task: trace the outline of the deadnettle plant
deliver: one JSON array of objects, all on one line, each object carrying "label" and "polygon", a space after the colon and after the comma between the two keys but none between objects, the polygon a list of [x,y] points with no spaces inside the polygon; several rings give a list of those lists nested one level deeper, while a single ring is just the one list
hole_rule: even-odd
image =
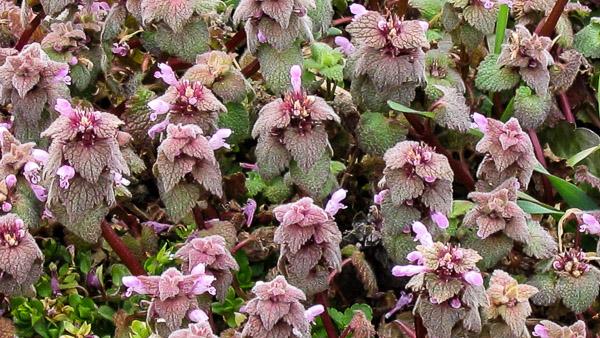
[{"label": "deadnettle plant", "polygon": [[254,53],[261,44],[267,44],[280,52],[290,47],[299,37],[308,40],[312,40],[312,24],[311,20],[307,15],[308,10],[316,8],[315,0],[242,0],[236,8],[233,18],[235,25],[245,20],[245,28],[249,50]]},{"label": "deadnettle plant", "polygon": [[7,295],[30,295],[33,290],[33,284],[37,282],[43,271],[43,264],[44,258],[42,253],[23,221],[16,214],[7,214],[0,217],[0,293]]},{"label": "deadnettle plant", "polygon": [[177,330],[171,333],[168,338],[218,338],[218,336],[214,334],[212,330],[208,321],[206,321],[199,323],[189,324],[188,329],[183,329]]},{"label": "deadnettle plant", "polygon": [[305,309],[301,302],[306,300],[306,297],[301,290],[287,283],[286,279],[282,276],[278,276],[270,282],[257,282],[252,290],[255,295],[241,310],[249,315],[242,333],[242,337],[262,338],[277,337],[289,337],[310,338],[310,326],[309,322],[305,317]]},{"label": "deadnettle plant", "polygon": [[175,253],[175,257],[182,260],[182,271],[189,273],[197,264],[204,264],[206,269],[206,273],[215,277],[215,281],[213,285],[216,290],[216,295],[218,299],[222,301],[225,297],[227,291],[233,280],[232,270],[236,271],[240,268],[237,263],[226,246],[226,242],[224,238],[218,235],[213,235],[205,237],[192,239]]},{"label": "deadnettle plant", "polygon": [[144,25],[164,23],[174,32],[178,32],[182,30],[186,24],[193,20],[194,14],[201,15],[205,15],[213,10],[219,1],[209,0],[163,0],[159,1],[153,0],[131,0],[126,2],[127,9]]},{"label": "deadnettle plant", "polygon": [[[454,33],[455,38],[463,39],[460,35],[460,31],[468,31],[474,29],[478,38],[482,38],[486,34],[493,34],[499,5],[504,3],[508,3],[511,1],[481,0],[449,0],[443,9],[442,23],[445,29]],[[468,41],[468,47],[479,41]]]},{"label": "deadnettle plant", "polygon": [[419,222],[415,222],[412,227],[415,237],[421,244],[417,246],[416,250],[408,254],[407,259],[413,263],[409,265],[395,266],[392,270],[392,274],[397,277],[412,277],[406,287],[420,294],[415,306],[415,310],[423,319],[423,323],[431,335],[442,338],[450,338],[454,329],[459,329],[458,323],[461,322],[462,329],[476,333],[480,332],[482,327],[479,309],[488,304],[481,274],[476,267],[476,263],[483,258],[476,251],[438,242],[433,242],[431,235],[423,224]]},{"label": "deadnettle plant", "polygon": [[468,211],[463,220],[463,225],[478,228],[477,234],[480,238],[484,239],[493,234],[501,231],[509,237],[525,244],[529,238],[529,234],[527,224],[527,214],[516,204],[517,196],[517,191],[520,185],[516,178],[510,178],[499,186],[490,192],[472,192],[467,196],[476,203],[476,206]]},{"label": "deadnettle plant", "polygon": [[148,103],[153,112],[150,116],[151,121],[156,121],[159,115],[167,114],[162,123],[156,126],[162,126],[163,131],[166,126],[165,123],[184,124],[193,124],[197,125],[206,133],[212,133],[216,131],[219,114],[227,111],[226,107],[217,99],[210,89],[203,85],[203,81],[199,80],[184,79],[178,80],[176,75],[170,66],[163,64],[159,64],[160,71],[157,71],[154,76],[163,80],[169,86],[164,94]]},{"label": "deadnettle plant", "polygon": [[423,205],[431,210],[447,214],[451,211],[452,197],[452,183],[454,175],[447,158],[443,155],[436,153],[434,149],[423,143],[412,141],[402,141],[386,151],[384,158],[386,166],[383,172],[385,177],[378,183],[382,187],[386,186],[389,190],[389,197],[394,204],[413,203],[413,199],[418,199]]},{"label": "deadnettle plant", "polygon": [[27,183],[38,200],[42,202],[46,202],[47,193],[46,189],[41,186],[41,174],[42,168],[47,162],[49,155],[46,151],[35,148],[36,144],[32,142],[26,143],[20,143],[8,130],[0,130],[0,140],[2,156],[0,160],[0,200],[2,207],[2,211],[7,212],[11,211],[15,199],[25,197],[16,195],[17,185],[20,177],[24,177]]},{"label": "deadnettle plant", "polygon": [[505,123],[497,120],[485,117],[479,114],[474,114],[475,122],[477,126],[484,134],[483,138],[476,144],[476,151],[486,154],[478,169],[477,176],[480,180],[477,187],[479,191],[489,191],[501,184],[511,177],[516,177],[523,189],[527,189],[536,161],[531,141],[529,137],[521,128],[518,121],[512,118]]},{"label": "deadnettle plant", "polygon": [[520,337],[529,336],[526,324],[526,320],[532,311],[529,299],[538,292],[538,288],[525,284],[520,284],[507,273],[501,270],[495,270],[491,278],[489,287],[487,290],[490,306],[485,308],[485,313],[487,318],[492,321],[490,324],[490,333],[505,337]]},{"label": "deadnettle plant", "polygon": [[[412,20],[402,20],[394,15],[387,17],[373,11],[368,11],[360,5],[354,4],[351,9],[354,15],[353,22],[346,27],[352,38],[352,43],[357,49],[350,57],[353,69],[352,95],[370,109],[375,109],[391,99],[408,105],[414,98],[415,89],[425,81],[425,73],[424,48],[429,48],[429,44],[425,36],[428,26],[427,22]],[[370,95],[376,95],[378,104],[368,104],[374,100]]]},{"label": "deadnettle plant", "polygon": [[167,328],[171,331],[179,329],[183,321],[187,315],[190,320],[194,321],[198,314],[195,310],[198,310],[198,305],[197,296],[207,293],[214,295],[217,291],[211,285],[214,281],[216,277],[206,274],[204,264],[199,264],[192,269],[189,274],[183,274],[175,268],[169,268],[159,276],[127,276],[123,278],[123,283],[127,288],[127,295],[134,293],[152,296],[152,302],[148,311],[149,317],[154,318],[160,318],[165,320]]},{"label": "deadnettle plant", "polygon": [[248,90],[248,84],[245,78],[241,72],[235,65],[235,59],[233,55],[220,51],[211,51],[197,56],[195,65],[188,69],[183,76],[183,79],[198,82],[207,87],[224,102],[240,102],[245,98]]},{"label": "deadnettle plant", "polygon": [[551,321],[547,320],[543,320],[535,326],[534,331],[532,335],[536,337],[545,338],[585,338],[587,335],[585,321],[579,320],[570,326],[561,326]]},{"label": "deadnettle plant", "polygon": [[158,148],[158,154],[154,169],[162,193],[166,194],[177,188],[178,184],[187,182],[182,181],[189,173],[194,180],[211,193],[218,196],[222,196],[222,179],[219,164],[215,157],[214,151],[225,145],[223,138],[219,137],[220,133],[215,134],[211,139],[207,139],[198,125],[181,125],[169,124],[166,137]]},{"label": "deadnettle plant", "polygon": [[509,33],[508,42],[502,46],[502,49],[498,59],[498,65],[511,67],[517,70],[524,81],[539,95],[545,94],[548,90],[550,79],[550,73],[548,67],[554,63],[553,58],[549,51],[552,45],[552,40],[547,37],[531,34],[527,28],[521,25],[516,25],[514,31]]},{"label": "deadnettle plant", "polygon": [[342,237],[333,216],[335,212],[328,213],[318,206],[314,204],[311,198],[306,197],[295,202],[276,207],[273,211],[275,218],[280,222],[280,226],[275,230],[274,242],[281,245],[278,266],[280,271],[285,274],[289,281],[300,288],[309,296],[325,290],[328,286],[327,279],[330,271],[341,269],[341,253],[339,247]]},{"label": "deadnettle plant", "polygon": [[591,264],[587,256],[581,249],[572,248],[555,256],[552,266],[552,270],[557,276],[555,291],[556,298],[560,298],[564,304],[575,313],[582,313],[592,304],[599,294],[600,280],[600,270]]},{"label": "deadnettle plant", "polygon": [[[43,175],[48,191],[47,207],[55,213],[67,228],[87,241],[95,242],[100,235],[99,222],[85,222],[87,225],[77,224],[87,217],[86,213],[93,212],[97,214],[99,210],[103,210],[115,203],[114,186],[118,184],[123,175],[129,175],[129,169],[120,148],[128,139],[128,134],[121,132],[117,128],[124,123],[114,115],[82,106],[73,107],[69,101],[59,98],[55,108],[61,115],[42,133],[42,137],[48,137],[52,140],[49,150],[50,156],[44,168]],[[106,216],[102,214],[97,219]],[[61,213],[66,217],[60,217]]]},{"label": "deadnettle plant", "polygon": [[68,64],[52,61],[37,42],[27,46],[17,55],[7,56],[4,63],[0,68],[0,104],[12,103],[15,128],[18,133],[16,136],[23,141],[37,140],[40,130],[50,121],[42,121],[42,112],[46,105],[53,106],[58,98],[69,97],[69,91],[67,85],[70,81]]},{"label": "deadnettle plant", "polygon": [[287,167],[293,158],[301,169],[306,172],[322,157],[329,147],[328,135],[323,122],[329,119],[339,123],[341,119],[328,104],[325,100],[317,96],[309,95],[301,88],[301,68],[295,64],[290,70],[292,89],[282,97],[267,104],[260,110],[258,118],[252,130],[252,136],[259,139],[256,150],[257,164],[261,175],[268,177],[276,176]]},{"label": "deadnettle plant", "polygon": [[81,26],[75,25],[71,22],[58,22],[52,24],[50,27],[50,32],[44,38],[41,43],[42,48],[48,50],[52,50],[57,53],[64,54],[68,59],[81,49],[85,47],[86,35]]}]

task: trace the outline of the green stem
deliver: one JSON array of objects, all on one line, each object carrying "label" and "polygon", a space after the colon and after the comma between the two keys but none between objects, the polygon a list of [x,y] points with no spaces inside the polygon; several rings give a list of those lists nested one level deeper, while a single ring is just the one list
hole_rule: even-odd
[{"label": "green stem", "polygon": [[504,40],[505,35],[505,31],[507,27],[509,15],[509,6],[503,3],[500,7],[497,20],[496,28],[494,52],[496,54],[500,54],[502,44]]},{"label": "green stem", "polygon": [[504,122],[508,121],[512,115],[513,114],[514,106],[514,97],[512,97],[509,102],[500,118],[501,121]]}]

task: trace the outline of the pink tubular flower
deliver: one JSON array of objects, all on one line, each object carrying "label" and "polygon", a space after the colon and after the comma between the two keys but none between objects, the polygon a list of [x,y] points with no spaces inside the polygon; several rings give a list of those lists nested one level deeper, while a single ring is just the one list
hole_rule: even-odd
[{"label": "pink tubular flower", "polygon": [[36,197],[39,201],[44,202],[47,200],[47,190],[43,187],[39,185],[30,183],[29,185]]},{"label": "pink tubular flower", "polygon": [[537,324],[534,328],[533,336],[543,338],[550,338],[550,336],[548,330],[545,326],[541,324]]},{"label": "pink tubular flower", "polygon": [[427,271],[427,267],[422,265],[406,265],[402,266],[398,265],[392,268],[392,274],[397,277],[410,277]]},{"label": "pink tubular flower", "polygon": [[385,197],[389,192],[389,190],[387,189],[385,189],[381,191],[374,196],[374,202],[376,205],[380,205],[382,204]]},{"label": "pink tubular flower", "polygon": [[354,16],[354,20],[358,19],[361,15],[363,15],[369,11],[362,5],[360,4],[351,4],[349,7],[350,11]]},{"label": "pink tubular flower", "polygon": [[173,70],[170,66],[164,63],[159,63],[158,66],[160,70],[155,72],[154,75],[155,78],[160,78],[166,83],[173,86],[178,84],[178,81],[174,71]]},{"label": "pink tubular flower", "polygon": [[11,211],[12,209],[12,204],[6,201],[2,203],[1,208],[3,212],[7,213]]},{"label": "pink tubular flower", "polygon": [[407,306],[411,304],[413,300],[413,294],[411,293],[406,293],[402,290],[400,296],[398,299],[394,307],[389,311],[385,314],[385,318],[388,319],[395,313],[402,310],[403,309]]},{"label": "pink tubular flower", "polygon": [[158,234],[170,229],[174,225],[152,221],[147,221],[142,223],[143,226],[146,226],[151,228],[154,232]]},{"label": "pink tubular flower", "polygon": [[190,321],[197,323],[204,322],[208,320],[209,318],[207,314],[203,311],[199,309],[194,309],[188,313],[188,317]]},{"label": "pink tubular flower", "polygon": [[340,189],[335,192],[332,195],[330,199],[327,203],[325,209],[325,210],[331,217],[335,216],[340,209],[345,209],[348,207],[341,202],[346,198],[347,190],[343,189]]},{"label": "pink tubular flower", "polygon": [[256,201],[252,199],[248,199],[248,200],[244,207],[242,208],[244,216],[246,217],[246,226],[251,226],[254,216],[255,211],[257,207],[257,205]]},{"label": "pink tubular flower", "polygon": [[54,77],[54,81],[57,82],[61,82],[67,85],[71,85],[71,77],[67,74],[69,74],[69,70],[68,65],[64,67],[60,68],[57,72]]},{"label": "pink tubular flower", "polygon": [[481,273],[477,271],[468,271],[463,275],[463,279],[470,284],[474,286],[479,286],[483,285],[483,279]]},{"label": "pink tubular flower", "polygon": [[63,116],[68,117],[66,118],[72,119],[76,117],[76,113],[71,104],[69,101],[61,98],[57,99],[54,109],[58,112]]},{"label": "pink tubular flower", "polygon": [[484,133],[487,131],[487,127],[488,123],[487,117],[479,113],[473,113],[472,116],[474,122],[472,123],[471,128],[478,129],[482,132]]},{"label": "pink tubular flower", "polygon": [[40,170],[41,168],[39,164],[35,162],[31,161],[25,164],[24,168],[23,173],[26,179],[32,184],[38,184],[40,180]]},{"label": "pink tubular flower", "polygon": [[124,42],[122,43],[113,43],[111,50],[113,54],[118,55],[123,57],[128,55],[130,50],[130,48],[128,44]]},{"label": "pink tubular flower", "polygon": [[218,129],[208,141],[210,146],[212,150],[217,150],[223,147],[227,149],[231,149],[230,145],[224,141],[234,132],[230,129],[225,128],[223,129]]},{"label": "pink tubular flower", "polygon": [[291,67],[290,72],[290,77],[293,90],[296,93],[300,93],[302,90],[301,82],[302,70],[299,65],[295,65]]},{"label": "pink tubular flower", "polygon": [[154,125],[148,130],[148,136],[152,139],[153,139],[159,134],[165,130],[170,123],[168,118],[164,118],[166,119]]},{"label": "pink tubular flower", "polygon": [[113,172],[112,174],[113,176],[113,180],[116,186],[127,186],[131,183],[130,182],[128,179],[124,178],[122,174],[117,172]]},{"label": "pink tubular flower", "polygon": [[316,318],[317,317],[322,314],[325,310],[323,305],[319,304],[315,305],[314,305],[309,308],[305,310],[304,315],[308,322],[314,322]]},{"label": "pink tubular flower", "polygon": [[260,43],[265,43],[267,42],[267,38],[266,37],[262,32],[260,29],[257,33],[257,38]]},{"label": "pink tubular flower", "polygon": [[583,223],[583,224],[580,225],[579,230],[581,232],[585,232],[589,234],[593,234],[596,235],[600,234],[600,224],[596,218],[590,214],[586,213],[585,213],[581,215],[581,219]]},{"label": "pink tubular flower", "polygon": [[40,149],[33,149],[31,154],[36,161],[41,165],[42,165],[46,164],[49,158],[49,155],[47,151]]},{"label": "pink tubular flower", "polygon": [[459,309],[462,305],[460,299],[455,297],[456,298],[452,298],[449,303],[451,307],[455,309]]},{"label": "pink tubular flower", "polygon": [[439,228],[443,229],[447,229],[449,227],[449,223],[448,219],[445,215],[441,213],[436,211],[431,213],[431,218]]},{"label": "pink tubular flower", "polygon": [[414,233],[415,231],[415,241],[419,241],[421,245],[428,246],[434,245],[433,244],[433,240],[431,235],[424,224],[420,222],[417,221],[412,224],[412,229]]},{"label": "pink tubular flower", "polygon": [[166,114],[170,111],[171,105],[168,103],[164,101],[159,98],[153,100],[148,103],[148,107],[153,111],[150,115],[150,119],[151,121],[155,121],[158,117],[158,115]]},{"label": "pink tubular flower", "polygon": [[417,251],[413,251],[409,253],[406,258],[411,262],[417,262],[418,264],[422,264],[423,262],[423,256],[421,252]]},{"label": "pink tubular flower", "polygon": [[17,183],[17,179],[15,175],[13,174],[8,174],[5,179],[5,183],[8,189],[9,189],[13,188],[16,184]]},{"label": "pink tubular flower", "polygon": [[143,282],[141,280],[134,276],[124,276],[122,279],[122,284],[127,287],[127,290],[125,294],[126,297],[130,297],[134,292],[138,294],[144,294],[148,293],[148,292],[145,287]]},{"label": "pink tubular flower", "polygon": [[341,36],[337,36],[334,40],[335,43],[346,56],[348,56],[354,53],[356,49],[355,48],[353,44],[345,37]]},{"label": "pink tubular flower", "polygon": [[256,164],[250,163],[246,163],[240,162],[239,164],[241,168],[255,171],[256,169],[257,171],[258,167]]},{"label": "pink tubular flower", "polygon": [[59,167],[57,171],[56,170],[56,175],[58,175],[60,179],[59,186],[64,189],[68,189],[70,184],[69,181],[71,179],[75,176],[75,171],[73,167],[69,165],[64,165],[60,167]]}]

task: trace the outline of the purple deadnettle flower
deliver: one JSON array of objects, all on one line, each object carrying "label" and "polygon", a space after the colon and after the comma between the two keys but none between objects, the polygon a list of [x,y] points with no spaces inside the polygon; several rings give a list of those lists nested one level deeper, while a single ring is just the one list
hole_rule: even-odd
[{"label": "purple deadnettle flower", "polygon": [[126,294],[136,293],[149,295],[153,297],[149,312],[166,321],[167,327],[171,330],[175,330],[179,328],[187,313],[198,308],[197,296],[206,293],[215,294],[216,290],[210,285],[214,282],[215,277],[205,273],[205,268],[203,264],[199,264],[191,270],[190,274],[185,275],[173,267],[168,269],[160,276],[127,276],[123,277],[123,283],[128,289]]},{"label": "purple deadnettle flower", "polygon": [[418,265],[406,265],[402,266],[398,265],[392,268],[392,274],[397,277],[411,277],[413,276],[424,272],[428,270],[426,266]]},{"label": "purple deadnettle flower", "polygon": [[260,43],[266,43],[267,41],[266,37],[262,32],[260,29],[257,34],[257,38]]},{"label": "purple deadnettle flower", "polygon": [[360,16],[366,14],[368,11],[363,5],[359,4],[351,4],[349,7],[350,11],[354,16],[354,20],[358,19]]},{"label": "purple deadnettle flower", "polygon": [[447,217],[443,214],[439,212],[435,211],[437,212],[432,212],[430,216],[431,218],[439,228],[443,229],[447,229],[449,226],[449,221]]},{"label": "purple deadnettle flower", "polygon": [[374,196],[374,202],[376,205],[380,205],[382,204],[385,197],[389,192],[389,189],[385,189],[381,191]]},{"label": "purple deadnettle flower", "polygon": [[36,197],[39,201],[44,202],[47,200],[47,190],[43,187],[39,185],[30,183],[29,185]]},{"label": "purple deadnettle flower", "polygon": [[55,174],[59,176],[60,180],[59,184],[61,188],[66,189],[70,188],[69,187],[69,180],[73,178],[75,175],[75,170],[72,166],[66,165],[62,165],[64,166],[59,167]]},{"label": "purple deadnettle flower", "polygon": [[199,309],[194,309],[188,313],[188,318],[193,322],[198,323],[202,322],[207,321],[209,317],[208,316],[205,312]]},{"label": "purple deadnettle flower", "polygon": [[154,77],[162,79],[164,82],[170,85],[177,85],[178,83],[177,77],[176,77],[175,73],[170,66],[164,63],[160,63],[159,65],[158,63],[159,71],[154,72]]},{"label": "purple deadnettle flower", "polygon": [[452,298],[450,302],[450,306],[455,309],[459,309],[462,305],[460,299],[455,297],[456,298]]},{"label": "purple deadnettle flower", "polygon": [[589,234],[593,234],[596,235],[600,234],[600,224],[596,218],[590,214],[586,213],[585,213],[581,215],[581,219],[583,223],[579,226],[580,232],[585,232]]},{"label": "purple deadnettle flower", "polygon": [[254,216],[255,211],[257,207],[257,205],[256,201],[252,199],[248,199],[247,203],[245,205],[242,209],[243,213],[246,218],[246,226],[251,226]]},{"label": "purple deadnettle flower", "polygon": [[406,293],[403,291],[401,291],[400,296],[397,301],[394,307],[389,311],[385,314],[385,318],[388,319],[397,312],[400,311],[412,303],[413,299],[413,294],[411,293]]},{"label": "purple deadnettle flower", "polygon": [[463,275],[464,280],[466,281],[470,284],[474,286],[479,286],[483,285],[483,279],[481,273],[476,271],[469,271]]},{"label": "purple deadnettle flower", "polygon": [[148,131],[148,136],[152,139],[153,139],[159,134],[165,130],[170,123],[169,119],[165,118],[163,121],[156,124],[151,127]]},{"label": "purple deadnettle flower", "polygon": [[2,203],[1,208],[3,212],[7,213],[11,211],[12,209],[12,204],[6,201]]},{"label": "purple deadnettle flower", "polygon": [[580,320],[569,326],[561,326],[551,321],[547,320],[543,320],[534,327],[534,331],[532,335],[536,337],[545,338],[583,338],[587,337],[586,327],[586,323],[584,321]]},{"label": "purple deadnettle flower", "polygon": [[414,233],[415,231],[415,241],[419,241],[422,245],[426,246],[430,246],[433,245],[433,241],[432,237],[427,228],[423,223],[417,221],[412,224],[412,229]]},{"label": "purple deadnettle flower", "polygon": [[482,132],[484,133],[487,131],[487,127],[488,123],[487,117],[479,113],[473,113],[472,115],[473,123],[470,128],[478,129]]},{"label": "purple deadnettle flower", "polygon": [[165,231],[170,229],[173,225],[154,221],[147,221],[142,223],[142,225],[150,227],[154,232],[158,234]]},{"label": "purple deadnettle flower", "polygon": [[40,149],[33,149],[31,154],[36,161],[40,164],[42,165],[46,164],[49,158],[49,154],[47,151]]},{"label": "purple deadnettle flower", "polygon": [[315,319],[325,311],[324,306],[320,304],[316,304],[318,305],[314,305],[309,308],[305,310],[304,315],[307,320],[312,323],[314,323]]},{"label": "purple deadnettle flower", "polygon": [[113,54],[118,55],[123,57],[128,55],[130,50],[130,48],[128,44],[124,42],[120,43],[113,43],[111,50]]},{"label": "purple deadnettle flower", "polygon": [[545,326],[541,324],[537,324],[534,328],[533,336],[543,338],[551,338],[549,334],[548,330]]},{"label": "purple deadnettle flower", "polygon": [[40,180],[40,170],[41,168],[39,164],[35,162],[31,161],[25,164],[24,168],[23,173],[26,179],[32,184],[38,184]]},{"label": "purple deadnettle flower", "polygon": [[356,49],[355,48],[353,44],[345,37],[341,36],[337,36],[334,40],[335,43],[346,56],[348,56],[354,53]]},{"label": "purple deadnettle flower", "polygon": [[209,146],[210,146],[212,150],[217,150],[223,147],[227,149],[231,149],[230,145],[224,141],[234,132],[230,129],[223,128],[225,129],[218,129],[209,140]]},{"label": "purple deadnettle flower", "polygon": [[344,189],[340,189],[338,190],[332,194],[331,199],[328,201],[326,205],[325,210],[331,217],[335,216],[340,209],[345,209],[348,207],[341,202],[346,198],[347,192],[348,191]]},{"label": "purple deadnettle flower", "polygon": [[16,185],[17,181],[17,179],[15,175],[13,174],[9,174],[11,175],[7,175],[5,179],[5,183],[7,187],[7,188],[11,189],[12,188]]}]

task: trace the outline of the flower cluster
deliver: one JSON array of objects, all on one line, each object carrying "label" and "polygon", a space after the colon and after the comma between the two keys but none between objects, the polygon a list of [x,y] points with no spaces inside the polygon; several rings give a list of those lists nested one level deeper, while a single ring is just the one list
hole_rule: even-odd
[{"label": "flower cluster", "polygon": [[187,174],[191,174],[194,180],[203,186],[205,189],[218,196],[222,196],[222,179],[219,164],[215,157],[214,151],[224,145],[224,141],[217,136],[210,139],[210,140],[203,136],[202,130],[196,125],[191,124],[182,126],[182,125],[169,124],[167,128],[167,135],[158,148],[158,156],[154,167],[161,188],[164,193],[171,191]]},{"label": "flower cluster", "polygon": [[115,203],[114,185],[120,183],[115,180],[130,173],[120,148],[129,140],[129,135],[117,129],[124,123],[114,115],[82,106],[73,107],[68,100],[58,99],[55,108],[61,115],[42,133],[42,137],[48,137],[52,140],[49,150],[49,158],[42,175],[48,186],[48,208],[54,212],[66,213],[66,226],[85,240],[95,242],[101,233],[98,224],[92,229],[79,228],[76,224],[85,218],[87,212],[106,206],[110,206]]},{"label": "flower cluster", "polygon": [[505,123],[494,119],[484,117],[478,114],[474,116],[477,126],[484,134],[483,138],[477,143],[476,148],[478,152],[486,154],[477,171],[477,177],[481,180],[478,184],[478,190],[489,191],[501,184],[511,177],[516,177],[523,189],[527,189],[536,161],[532,144],[530,138],[521,128],[518,121],[512,118]]},{"label": "flower cluster", "polygon": [[198,80],[184,79],[179,80],[171,67],[165,64],[159,64],[160,71],[157,71],[154,76],[161,79],[169,85],[165,93],[161,96],[151,101],[148,105],[153,111],[149,118],[153,121],[157,119],[159,115],[168,114],[163,122],[159,123],[160,129],[154,132],[165,130],[167,123],[182,124],[196,124],[206,133],[212,133],[216,131],[219,114],[227,111],[226,107],[217,99],[210,89],[203,85],[203,82]]},{"label": "flower cluster", "polygon": [[502,231],[508,236],[516,240],[524,243],[528,241],[529,235],[527,224],[526,213],[516,204],[517,196],[517,191],[520,185],[516,178],[510,178],[499,186],[490,192],[472,192],[467,196],[476,203],[475,207],[468,211],[463,220],[464,225],[478,228],[477,234],[480,238],[484,239],[495,233]]},{"label": "flower cluster", "polygon": [[43,271],[43,266],[44,256],[22,220],[14,214],[7,214],[0,217],[0,293],[8,295],[16,295],[31,294],[33,284],[37,282]]},{"label": "flower cluster", "polygon": [[[7,56],[5,62],[0,68],[0,103],[5,104],[11,101],[14,111],[16,130],[27,135],[34,135],[40,132],[41,127],[42,111],[48,103],[52,107],[58,98],[70,96],[67,85],[71,82],[68,74],[69,68],[68,64],[52,61],[38,43],[31,43],[16,55]],[[17,133],[18,137],[24,141],[30,141],[24,139]]]},{"label": "flower cluster", "polygon": [[517,69],[522,79],[538,94],[542,95],[547,92],[550,80],[550,73],[548,69],[554,62],[553,58],[549,51],[552,45],[552,40],[547,37],[531,34],[527,28],[521,25],[517,25],[514,31],[510,32],[508,41],[503,47],[498,59],[498,64],[502,66],[507,66]]},{"label": "flower cluster", "polygon": [[[520,284],[507,273],[501,270],[495,270],[490,280],[490,284],[487,293],[491,305],[485,309],[486,317],[491,320],[499,318],[506,324],[514,337],[528,336],[526,324],[526,318],[530,315],[532,311],[529,299],[538,292],[538,288],[525,284]],[[498,332],[503,332],[497,327]]]},{"label": "flower cluster", "polygon": [[[431,334],[441,337],[449,337],[453,327],[459,320],[463,319],[463,327],[470,331],[481,332],[481,319],[479,315],[479,308],[487,305],[482,276],[475,265],[482,258],[476,251],[438,242],[433,242],[431,235],[423,224],[416,221],[411,228],[416,235],[415,239],[421,243],[416,250],[407,255],[407,259],[415,264],[396,266],[392,269],[392,274],[397,277],[412,277],[407,286],[415,292],[422,292],[419,296],[416,311],[425,319],[425,325]],[[453,313],[452,317],[457,319],[440,324],[435,318],[442,313]]]},{"label": "flower cluster", "polygon": [[413,203],[413,199],[419,199],[424,206],[432,210],[447,214],[451,211],[453,172],[446,157],[435,152],[434,149],[425,144],[412,141],[402,141],[386,151],[384,158],[386,165],[383,178],[379,185],[389,187],[390,197],[394,204]]},{"label": "flower cluster", "polygon": [[241,102],[246,96],[248,83],[239,69],[235,67],[235,59],[233,55],[220,51],[211,51],[197,56],[194,65],[187,70],[183,76],[183,79],[198,82],[212,90],[212,92],[224,102]]},{"label": "flower cluster", "polygon": [[206,273],[215,277],[215,281],[213,285],[216,290],[216,295],[219,300],[223,300],[226,294],[228,288],[233,280],[232,270],[236,271],[240,268],[226,246],[225,238],[218,235],[213,235],[205,237],[192,239],[175,253],[175,257],[182,260],[182,271],[189,273],[193,268],[199,264],[205,265]]},{"label": "flower cluster", "polygon": [[47,191],[41,184],[41,170],[49,158],[49,154],[45,150],[35,148],[35,143],[31,142],[27,143],[21,143],[11,134],[6,130],[1,131],[0,140],[2,157],[0,159],[0,187],[6,191],[0,198],[0,203],[2,203],[2,211],[9,212],[12,208],[12,199],[14,196],[19,175],[23,175],[38,200],[42,202],[46,201],[47,195]]},{"label": "flower cluster", "polygon": [[314,0],[242,0],[236,8],[233,18],[234,23],[238,23],[245,20],[245,28],[249,50],[254,53],[260,44],[267,44],[280,51],[287,49],[299,38],[304,38],[308,40],[312,40],[312,24],[310,19],[307,15],[308,10],[314,9],[316,6]]},{"label": "flower cluster", "polygon": [[258,118],[253,127],[252,136],[259,139],[256,151],[257,162],[261,175],[272,177],[278,174],[288,166],[291,159],[295,160],[303,171],[308,171],[322,156],[329,146],[328,135],[323,124],[326,120],[340,121],[339,117],[323,98],[312,95],[308,95],[301,87],[301,68],[296,65],[290,69],[292,90],[285,94],[283,98],[279,98],[267,104],[260,110]]},{"label": "flower cluster", "polygon": [[311,198],[305,197],[296,202],[278,206],[273,211],[275,218],[280,222],[280,226],[275,230],[274,242],[281,245],[278,267],[284,273],[291,283],[299,287],[308,295],[312,295],[327,289],[328,285],[327,280],[330,270],[339,270],[341,266],[341,255],[339,247],[342,237],[336,223],[330,214],[314,204]]},{"label": "flower cluster", "polygon": [[148,311],[151,316],[164,319],[169,330],[173,331],[178,329],[187,315],[191,319],[195,319],[196,313],[198,306],[197,296],[206,293],[214,295],[217,291],[210,285],[214,282],[215,277],[205,273],[205,267],[202,263],[192,269],[189,274],[184,274],[174,268],[169,268],[159,276],[127,276],[123,278],[123,283],[128,289],[126,294],[130,295],[134,292],[139,294],[152,296],[152,303]]},{"label": "flower cluster", "polygon": [[589,271],[591,267],[586,257],[585,253],[580,250],[574,249],[569,250],[559,254],[554,260],[552,264],[554,270],[562,274],[570,275],[571,276],[577,278]]},{"label": "flower cluster", "polygon": [[270,337],[293,337],[306,338],[310,337],[310,326],[308,321],[305,317],[305,309],[301,302],[307,299],[301,290],[287,283],[286,279],[282,276],[278,276],[270,282],[257,282],[252,290],[255,295],[242,309],[249,315],[248,320],[242,332],[243,337],[265,338]]},{"label": "flower cluster", "polygon": [[[353,45],[356,46],[356,51],[351,55],[354,80],[352,84],[352,93],[356,100],[367,102],[374,99],[364,96],[374,94],[384,102],[391,99],[407,104],[415,98],[415,89],[425,81],[425,65],[423,49],[430,47],[425,35],[429,25],[424,21],[408,20],[402,20],[395,16],[385,17],[378,12],[368,11],[360,5],[354,4],[350,7],[354,15],[353,22],[346,27],[351,36]],[[372,110],[375,106],[368,105]]]}]

